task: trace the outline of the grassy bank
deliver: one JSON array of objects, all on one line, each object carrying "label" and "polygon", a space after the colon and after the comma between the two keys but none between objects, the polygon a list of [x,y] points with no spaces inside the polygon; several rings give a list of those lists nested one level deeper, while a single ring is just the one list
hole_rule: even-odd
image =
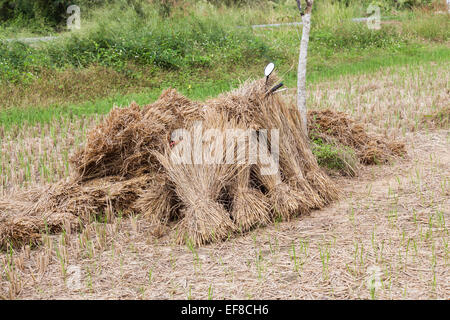
[{"label": "grassy bank", "polygon": [[[18,43],[1,43],[0,48],[0,118],[4,127],[27,122],[46,122],[55,116],[82,115],[107,112],[113,104],[125,105],[134,100],[141,104],[152,102],[165,88],[174,87],[190,98],[203,99],[234,87],[249,78],[259,77],[265,64],[274,61],[287,86],[295,86],[298,51],[302,28],[291,27],[251,29],[252,24],[299,21],[300,17],[294,1],[267,3],[263,6],[216,6],[208,2],[188,1],[174,7],[165,15],[161,15],[161,8],[155,5],[144,5],[141,13],[132,7],[125,7],[120,1],[111,6],[84,11],[81,30],[71,33],[62,33],[59,41],[32,46]],[[447,61],[450,55],[449,36],[450,20],[446,14],[436,14],[429,9],[382,11],[383,16],[387,14],[394,20],[382,24],[381,30],[370,30],[365,23],[352,23],[351,18],[365,15],[365,4],[351,0],[349,6],[333,1],[321,1],[316,4],[313,17],[308,65],[308,82],[313,83],[346,75],[373,72],[385,67],[434,61]]]},{"label": "grassy bank", "polygon": [[[117,92],[105,98],[98,98],[79,103],[72,103],[58,102],[48,105],[36,105],[28,107],[10,108],[0,110],[0,122],[5,130],[26,123],[30,124],[39,123],[49,123],[55,118],[61,118],[87,116],[94,114],[106,114],[114,105],[125,106],[135,100],[138,104],[145,105],[157,99],[163,89],[170,87],[175,87],[191,99],[205,99],[238,86],[240,82],[246,80],[246,77],[240,76],[233,77],[233,73],[228,73],[221,79],[194,76],[178,82],[176,78],[171,82],[164,82],[159,86],[152,88],[142,88],[142,92],[135,92],[125,93]],[[336,64],[329,68],[325,68],[320,64],[310,64],[308,78],[309,86],[327,80],[333,80],[346,75],[369,74],[390,67],[409,65],[420,65],[434,62],[439,64],[450,60],[450,48],[443,46],[425,47],[418,46],[405,48],[396,52],[355,57],[355,62],[346,61],[343,57],[342,62]],[[279,66],[287,87],[295,87],[296,81],[296,70],[285,70],[286,66]],[[261,76],[263,65],[257,65],[251,72],[240,70],[244,74],[251,76]]]}]

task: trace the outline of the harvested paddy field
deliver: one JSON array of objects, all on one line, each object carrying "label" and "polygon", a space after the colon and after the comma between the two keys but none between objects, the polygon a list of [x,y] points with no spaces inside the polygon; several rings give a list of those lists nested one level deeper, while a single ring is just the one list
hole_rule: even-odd
[{"label": "harvested paddy field", "polygon": [[[339,199],[332,201],[321,209],[303,213],[286,221],[275,219],[268,225],[245,232],[237,232],[225,240],[198,247],[189,242],[180,245],[169,232],[155,237],[152,222],[143,214],[110,214],[106,220],[88,221],[80,231],[64,227],[65,232],[43,234],[37,247],[14,247],[0,253],[1,278],[0,297],[30,299],[109,299],[204,299],[208,298],[261,299],[355,299],[359,298],[396,299],[447,299],[450,295],[449,278],[448,223],[450,215],[450,130],[448,125],[449,77],[449,64],[445,62],[387,69],[371,74],[351,76],[310,86],[308,104],[314,110],[342,111],[363,125],[369,133],[404,142],[407,155],[403,158],[397,157],[390,163],[360,165],[356,176],[331,175],[332,183],[339,188]],[[1,131],[2,157],[0,161],[2,175],[0,183],[2,198],[19,197],[25,202],[36,195],[28,190],[45,188],[61,180],[70,178],[69,157],[77,148],[84,145],[89,131],[104,120],[105,116],[57,119],[45,124],[26,124]],[[3,206],[2,216],[9,211]]]}]

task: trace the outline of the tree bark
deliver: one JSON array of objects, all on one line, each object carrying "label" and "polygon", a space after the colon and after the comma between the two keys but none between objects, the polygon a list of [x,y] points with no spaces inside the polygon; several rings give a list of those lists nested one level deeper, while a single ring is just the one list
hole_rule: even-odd
[{"label": "tree bark", "polygon": [[[297,105],[301,116],[305,134],[307,135],[307,120],[306,97],[306,76],[307,54],[309,39],[310,29],[311,9],[312,11],[313,0],[306,0],[306,8],[304,14],[302,14],[302,20],[303,28],[301,41],[300,48],[298,68],[297,95]],[[297,0],[297,4],[300,11],[301,9],[300,0]]]}]

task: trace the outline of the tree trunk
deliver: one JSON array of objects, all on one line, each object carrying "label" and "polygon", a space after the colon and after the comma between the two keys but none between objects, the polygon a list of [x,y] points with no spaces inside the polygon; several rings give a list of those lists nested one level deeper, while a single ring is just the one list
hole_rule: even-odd
[{"label": "tree trunk", "polygon": [[[302,119],[302,123],[307,137],[307,120],[306,97],[306,76],[307,54],[309,39],[310,29],[311,9],[312,11],[313,0],[306,0],[306,7],[305,12],[302,16],[302,20],[303,28],[301,41],[300,48],[298,68],[297,96],[297,105]],[[297,5],[301,11],[300,1],[301,0],[297,0]]]}]

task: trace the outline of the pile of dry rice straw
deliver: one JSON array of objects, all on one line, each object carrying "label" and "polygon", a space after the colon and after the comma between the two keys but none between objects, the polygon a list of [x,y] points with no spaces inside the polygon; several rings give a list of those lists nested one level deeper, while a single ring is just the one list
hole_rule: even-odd
[{"label": "pile of dry rice straw", "polygon": [[[156,102],[141,108],[135,102],[126,108],[114,108],[104,121],[90,131],[84,147],[76,151],[71,160],[72,177],[37,192],[27,192],[14,198],[0,199],[0,245],[4,247],[8,245],[34,244],[40,241],[42,232],[51,233],[79,229],[99,216],[115,214],[141,214],[151,222],[155,236],[171,231],[178,243],[190,241],[196,245],[223,240],[237,232],[244,232],[255,227],[269,224],[279,218],[287,220],[296,215],[325,206],[339,195],[335,185],[319,166],[309,146],[297,108],[279,94],[266,94],[278,79],[274,74],[267,84],[264,79],[243,84],[240,88],[203,103],[191,101],[172,89],[164,91]],[[186,147],[192,144],[196,133],[206,133],[207,129],[215,129],[219,132],[234,132],[245,144],[233,143],[233,139],[216,139],[212,136],[199,140],[202,153],[201,161],[208,157],[218,163],[176,161],[187,155],[199,158]],[[354,132],[345,128],[336,136],[350,140]],[[274,148],[275,141],[270,129],[279,129],[279,149]],[[231,150],[235,160],[232,164],[225,158],[227,153],[217,150]],[[183,128],[185,136],[175,138],[171,134]],[[254,155],[262,151],[269,155],[264,161]],[[267,168],[276,166],[279,158],[279,170],[268,172]]]}]

